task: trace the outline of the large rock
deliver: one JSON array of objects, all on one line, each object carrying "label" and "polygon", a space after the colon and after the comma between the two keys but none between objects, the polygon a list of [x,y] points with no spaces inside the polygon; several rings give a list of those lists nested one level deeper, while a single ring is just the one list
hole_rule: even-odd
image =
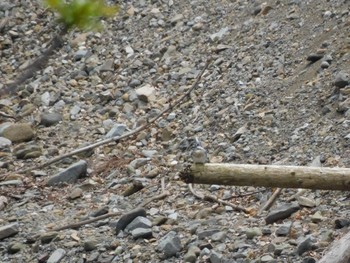
[{"label": "large rock", "polygon": [[167,258],[177,255],[175,254],[179,252],[183,249],[182,248],[181,241],[178,235],[177,235],[175,231],[171,231],[165,235],[159,242],[158,248],[165,256]]},{"label": "large rock", "polygon": [[22,123],[20,124],[11,124],[4,128],[2,132],[1,131],[1,136],[2,136],[8,139],[12,142],[15,143],[29,141],[34,137],[34,131],[32,128],[30,124]]},{"label": "large rock", "polygon": [[19,231],[19,227],[17,223],[12,223],[14,224],[10,224],[0,227],[0,240],[1,240],[14,235],[18,233]]},{"label": "large rock", "polygon": [[47,185],[49,186],[53,186],[62,183],[74,183],[80,178],[86,175],[87,169],[87,162],[83,160],[80,160],[63,171],[53,176],[47,181]]}]

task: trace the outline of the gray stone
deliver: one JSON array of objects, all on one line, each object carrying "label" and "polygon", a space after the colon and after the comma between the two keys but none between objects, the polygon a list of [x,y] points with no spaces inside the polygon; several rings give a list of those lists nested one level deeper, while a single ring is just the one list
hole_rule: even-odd
[{"label": "gray stone", "polygon": [[255,227],[247,229],[245,233],[246,233],[247,239],[252,239],[256,236],[261,236],[262,234],[262,233],[261,229],[257,227]]},{"label": "gray stone", "polygon": [[290,230],[290,224],[288,225],[283,225],[278,228],[275,233],[276,233],[277,236],[287,236],[289,234]]},{"label": "gray stone", "polygon": [[134,239],[143,238],[151,238],[152,236],[152,229],[150,228],[136,228],[134,229],[130,232]]},{"label": "gray stone", "polygon": [[150,158],[157,154],[159,152],[156,150],[142,150],[142,154],[147,158]]},{"label": "gray stone", "polygon": [[146,217],[146,212],[144,208],[137,208],[123,215],[118,221],[115,228],[116,228],[116,234],[118,235],[120,231],[125,229],[135,218],[139,216]]},{"label": "gray stone", "polygon": [[350,79],[349,74],[343,71],[340,71],[335,77],[334,85],[339,88],[343,88],[348,85],[349,85],[350,81],[349,83]]},{"label": "gray stone", "polygon": [[135,90],[136,93],[139,99],[140,100],[147,103],[151,101],[155,100],[155,91],[156,91],[154,87],[148,84],[145,85]]},{"label": "gray stone", "polygon": [[93,239],[89,240],[86,240],[84,243],[84,250],[87,251],[92,251],[96,249],[97,248],[97,244],[98,244],[97,240]]},{"label": "gray stone", "polygon": [[269,213],[265,218],[266,224],[271,224],[279,220],[287,218],[294,213],[300,209],[300,206],[296,203],[293,203],[289,204],[285,204],[280,206],[274,210]]},{"label": "gray stone", "polygon": [[5,128],[0,135],[8,139],[12,142],[15,143],[29,141],[34,137],[34,131],[31,126],[30,124],[20,123],[22,124],[12,124]]},{"label": "gray stone", "polygon": [[129,232],[137,228],[150,228],[152,227],[152,223],[148,218],[140,216],[137,216],[130,224],[129,223],[125,229],[126,232]]},{"label": "gray stone", "polygon": [[16,157],[18,159],[28,159],[40,157],[42,153],[42,149],[40,146],[33,144],[23,144],[14,148],[13,153]]},{"label": "gray stone", "polygon": [[224,37],[223,36],[229,32],[229,28],[227,27],[220,29],[218,32],[210,35],[210,39],[213,41],[220,40]]},{"label": "gray stone", "polygon": [[83,49],[81,49],[76,52],[75,53],[73,59],[74,61],[78,61],[85,57],[87,57],[92,54],[91,53],[89,50]]},{"label": "gray stone", "polygon": [[6,180],[8,181],[4,181],[0,182],[0,186],[11,185],[20,185],[24,183],[20,180]]},{"label": "gray stone", "polygon": [[221,231],[219,230],[221,229],[214,229],[204,230],[198,229],[197,232],[198,239],[203,239],[209,237],[210,237],[215,234]]},{"label": "gray stone", "polygon": [[86,175],[87,171],[87,162],[83,160],[80,160],[63,171],[53,176],[47,181],[47,185],[49,186],[53,186],[62,183],[74,183],[80,178]]},{"label": "gray stone", "polygon": [[10,246],[8,247],[8,251],[11,255],[12,254],[16,253],[24,249],[25,247],[25,245],[21,243],[18,242],[10,244]]},{"label": "gray stone", "polygon": [[219,253],[215,251],[212,251],[210,255],[210,262],[213,263],[222,263],[224,259],[222,254]]},{"label": "gray stone", "polygon": [[260,258],[260,262],[263,263],[275,262],[275,259],[270,255],[265,255]]},{"label": "gray stone", "polygon": [[48,127],[51,126],[52,126],[62,121],[62,115],[59,113],[53,112],[51,113],[43,113],[40,117],[40,124],[41,124]]},{"label": "gray stone", "polygon": [[214,241],[223,242],[225,240],[226,236],[226,232],[222,231],[221,231],[217,233],[216,233],[211,236],[211,239]]},{"label": "gray stone", "polygon": [[184,256],[184,261],[187,262],[195,263],[197,259],[197,258],[199,255],[201,250],[196,246],[194,245],[190,245],[190,246],[187,252]]},{"label": "gray stone", "polygon": [[50,256],[46,263],[59,263],[66,254],[66,251],[64,249],[58,248],[60,249],[56,249]]},{"label": "gray stone", "polygon": [[58,236],[58,232],[54,231],[48,231],[50,232],[46,232],[40,235],[40,240],[42,244],[47,244],[51,242],[53,240]]},{"label": "gray stone", "polygon": [[128,165],[134,169],[137,169],[143,166],[149,162],[151,160],[148,158],[138,158],[134,160]]},{"label": "gray stone", "polygon": [[297,254],[300,256],[304,253],[311,250],[313,247],[313,243],[314,243],[311,237],[309,236],[300,241],[297,247]]},{"label": "gray stone", "polygon": [[2,240],[8,237],[10,237],[18,233],[19,231],[19,227],[18,223],[14,223],[10,224],[3,226],[0,227],[0,240]]},{"label": "gray stone", "polygon": [[164,254],[166,258],[169,258],[176,255],[176,253],[180,252],[182,249],[181,241],[179,237],[176,233],[175,231],[170,231],[162,238],[159,241],[158,247],[160,251]]},{"label": "gray stone", "polygon": [[114,124],[110,131],[107,133],[105,137],[107,138],[111,138],[117,136],[119,137],[120,136],[125,132],[126,129],[127,131],[127,126],[124,124],[116,123],[118,124]]},{"label": "gray stone", "polygon": [[11,140],[8,139],[4,137],[0,137],[0,149],[3,150],[9,148],[12,144]]},{"label": "gray stone", "polygon": [[100,67],[99,71],[101,72],[105,72],[109,71],[113,72],[114,70],[114,63],[113,59],[110,59],[106,60],[104,64]]}]

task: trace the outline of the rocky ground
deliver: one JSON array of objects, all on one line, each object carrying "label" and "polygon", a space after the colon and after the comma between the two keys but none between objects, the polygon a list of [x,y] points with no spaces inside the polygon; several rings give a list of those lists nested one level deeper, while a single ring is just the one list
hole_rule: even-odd
[{"label": "rocky ground", "polygon": [[[208,152],[210,161],[249,164],[282,164],[333,167],[350,167],[350,81],[350,1],[300,1],[296,0],[276,1],[172,1],[119,1],[120,12],[115,18],[103,21],[105,29],[101,32],[85,33],[76,30],[65,36],[65,44],[49,61],[46,67],[23,85],[14,96],[3,96],[0,101],[1,120],[0,129],[0,163],[2,178],[0,185],[0,246],[1,262],[292,262],[316,262],[334,240],[342,236],[349,224],[349,196],[347,192],[323,191],[307,191],[295,201],[290,198],[297,190],[285,189],[269,212],[256,213],[271,195],[272,189],[245,187],[230,187],[215,185],[195,186],[196,193],[214,195],[232,204],[247,208],[248,213],[237,211],[230,206],[197,198],[179,178],[179,173],[190,160],[189,154],[195,137],[199,138]],[[26,66],[46,49],[55,31],[54,15],[37,1],[2,0],[0,4],[0,87],[14,80]],[[95,142],[136,129],[168,107],[189,90],[210,56],[212,61],[190,98],[148,128],[117,143],[110,143],[58,161],[46,167],[33,169],[23,176],[19,171],[42,164],[60,155]],[[61,230],[57,228],[103,215],[114,213],[103,219],[80,226]],[[162,194],[162,180],[164,189],[168,195],[145,204],[148,199]]]}]

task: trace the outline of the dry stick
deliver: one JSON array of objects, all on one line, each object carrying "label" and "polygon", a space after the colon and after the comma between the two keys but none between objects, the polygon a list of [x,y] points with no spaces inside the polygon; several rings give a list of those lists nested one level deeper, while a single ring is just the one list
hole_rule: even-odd
[{"label": "dry stick", "polygon": [[181,104],[190,94],[198,85],[205,71],[208,67],[211,61],[211,58],[209,58],[206,63],[204,67],[199,74],[189,90],[183,95],[173,104],[172,104],[156,116],[152,118],[145,124],[135,129],[120,136],[116,136],[102,140],[98,142],[89,145],[64,154],[51,159],[44,163],[43,164],[26,169],[18,171],[16,172],[21,174],[26,173],[32,170],[41,169],[50,165],[60,160],[77,154],[97,147],[114,141],[118,142],[120,140],[131,136],[136,134],[149,127],[153,123],[157,120],[162,117],[162,115],[168,112]]},{"label": "dry stick", "polygon": [[259,213],[260,214],[264,211],[270,209],[272,205],[273,205],[277,198],[280,194],[282,192],[283,188],[277,188],[267,202],[260,208]]},{"label": "dry stick", "polygon": [[196,197],[203,200],[215,202],[232,207],[234,210],[238,211],[242,211],[245,213],[249,213],[248,209],[244,208],[245,207],[235,205],[231,203],[218,198],[217,197],[213,195],[203,194],[198,193],[194,191],[193,186],[192,184],[188,184],[188,187],[191,193]]}]

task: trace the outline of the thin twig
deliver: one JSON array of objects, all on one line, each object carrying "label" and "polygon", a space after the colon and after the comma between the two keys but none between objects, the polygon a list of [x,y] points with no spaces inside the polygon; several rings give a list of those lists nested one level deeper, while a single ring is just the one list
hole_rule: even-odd
[{"label": "thin twig", "polygon": [[237,211],[241,211],[245,213],[249,213],[248,209],[245,208],[241,206],[238,206],[224,200],[220,199],[213,195],[204,194],[198,193],[195,191],[194,192],[193,186],[192,184],[188,184],[188,187],[190,191],[194,196],[198,198],[206,201],[217,202],[217,203],[232,207],[233,209]]},{"label": "thin twig", "polygon": [[165,109],[156,116],[150,119],[149,122],[135,129],[120,136],[115,136],[110,138],[104,139],[100,141],[78,149],[72,151],[53,158],[44,163],[37,166],[32,167],[22,170],[16,172],[22,174],[37,169],[41,169],[59,161],[63,159],[77,154],[85,151],[93,149],[99,146],[107,144],[111,142],[117,142],[121,140],[132,136],[133,135],[137,134],[142,131],[149,127],[149,126],[160,118],[166,113],[172,110],[176,107],[182,104],[183,102],[198,85],[205,71],[208,67],[212,59],[208,59],[205,65],[199,74],[189,90],[183,95],[174,103]]},{"label": "thin twig", "polygon": [[265,211],[271,208],[272,204],[273,205],[277,198],[281,193],[283,189],[284,188],[277,188],[267,202],[260,208],[259,213],[260,214],[264,211]]}]

